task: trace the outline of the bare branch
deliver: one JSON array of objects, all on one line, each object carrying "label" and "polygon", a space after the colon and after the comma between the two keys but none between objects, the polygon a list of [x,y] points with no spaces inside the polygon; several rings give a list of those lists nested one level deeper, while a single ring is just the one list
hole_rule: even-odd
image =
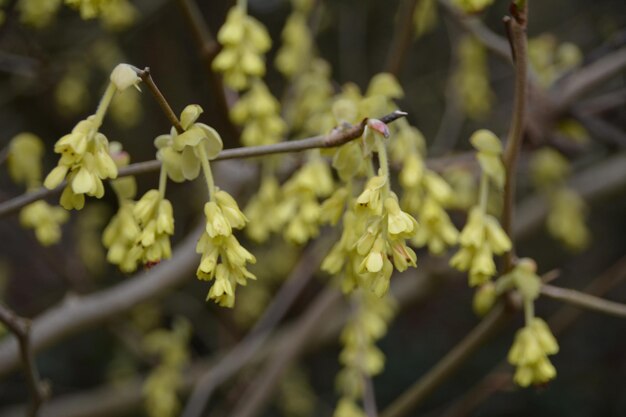
[{"label": "bare branch", "polygon": [[[334,129],[331,133],[303,139],[276,143],[271,145],[244,147],[223,150],[215,159],[217,161],[221,160],[250,158],[275,154],[298,152],[318,148],[330,148],[340,146],[360,137],[367,123],[367,118],[360,123],[342,128]],[[66,184],[62,184],[53,190],[43,188],[27,193],[4,202],[0,203],[0,217],[8,215],[33,202],[60,193]],[[151,161],[133,164],[119,170],[117,178],[155,171],[160,168],[160,160]],[[384,123],[390,123],[408,114],[401,111],[395,111],[381,118]]]},{"label": "bare branch", "polygon": [[[526,118],[528,79],[528,65],[526,29],[527,1],[525,8],[514,17],[505,17],[505,21],[515,59],[515,95],[513,113],[505,151],[503,156],[506,173],[506,180],[504,190],[504,203],[502,221],[503,228],[508,236],[512,236],[515,199],[515,189],[518,155],[520,151],[523,138]],[[514,266],[515,252],[514,246],[505,256],[505,271]],[[511,7],[515,10],[514,2]]]},{"label": "bare branch", "polygon": [[36,417],[42,404],[46,401],[50,394],[50,388],[48,383],[41,380],[34,359],[30,341],[30,321],[18,316],[11,310],[2,304],[0,304],[0,320],[13,334],[17,340],[20,352],[28,385],[31,392],[32,401],[26,415],[30,417]]},{"label": "bare branch", "polygon": [[381,417],[399,417],[407,415],[442,383],[456,371],[476,350],[482,346],[503,323],[507,320],[508,316],[503,305],[499,304],[460,342],[440,361],[425,375],[414,384],[381,413]]},{"label": "bare branch", "polygon": [[387,59],[386,67],[386,71],[398,77],[405,60],[407,51],[411,43],[413,32],[413,16],[415,13],[417,2],[422,0],[406,0],[400,3],[397,18],[401,21],[393,27],[395,28]]},{"label": "bare branch", "polygon": [[558,111],[563,112],[573,104],[583,95],[589,91],[595,86],[604,82],[623,71],[626,67],[626,46],[616,51],[599,59],[591,64],[576,71],[571,74],[560,83],[555,84],[556,108]]},{"label": "bare branch", "polygon": [[550,285],[543,285],[541,289],[541,294],[550,298],[565,302],[573,305],[579,307],[614,316],[622,318],[626,318],[626,305],[624,304],[607,300],[582,292],[571,289],[562,288]]}]

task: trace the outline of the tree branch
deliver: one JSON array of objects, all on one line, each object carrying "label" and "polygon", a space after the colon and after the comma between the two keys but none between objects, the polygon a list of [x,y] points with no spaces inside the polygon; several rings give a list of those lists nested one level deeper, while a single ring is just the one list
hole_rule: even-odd
[{"label": "tree branch", "polygon": [[39,412],[40,406],[46,401],[50,394],[50,388],[48,383],[41,380],[34,359],[30,341],[30,321],[18,316],[11,310],[2,304],[0,304],[0,322],[4,324],[13,334],[16,338],[23,364],[27,382],[30,390],[32,399],[30,406],[26,415],[30,417],[36,417]]},{"label": "tree branch", "polygon": [[[524,9],[519,11],[513,18],[507,16],[504,20],[507,27],[515,62],[515,93],[513,113],[507,142],[503,157],[506,171],[506,178],[504,190],[504,201],[502,226],[508,236],[512,236],[515,199],[515,187],[518,155],[520,151],[523,138],[526,117],[528,66],[526,28],[527,2],[524,2]],[[514,246],[505,256],[505,271],[514,266],[515,252]],[[511,9],[515,10],[517,6],[512,2]]]},{"label": "tree branch", "polygon": [[624,304],[607,300],[582,292],[571,289],[562,288],[544,284],[541,288],[541,294],[544,296],[580,307],[586,309],[622,318],[626,318],[626,305]]},{"label": "tree branch", "polygon": [[589,91],[595,86],[604,82],[622,71],[626,68],[626,47],[622,47],[614,52],[601,58],[594,62],[572,73],[561,82],[556,84],[554,93],[556,97],[555,106],[558,112],[564,112],[583,95]]},{"label": "tree branch", "polygon": [[398,77],[405,60],[407,51],[411,43],[411,39],[413,32],[413,17],[418,1],[424,0],[405,0],[400,4],[397,17],[401,23],[396,24],[387,59],[386,67],[386,71]]},{"label": "tree branch", "polygon": [[170,105],[157,86],[151,76],[150,68],[146,66],[143,70],[133,67],[133,68],[137,74],[147,86],[156,101],[172,126],[174,126],[178,133],[183,133],[184,130],[179,121],[178,118],[172,109]]},{"label": "tree branch", "polygon": [[505,321],[508,317],[502,303],[496,306],[477,326],[425,375],[399,397],[381,413],[381,417],[399,417],[407,415],[440,385],[454,373],[478,348],[482,346]]}]

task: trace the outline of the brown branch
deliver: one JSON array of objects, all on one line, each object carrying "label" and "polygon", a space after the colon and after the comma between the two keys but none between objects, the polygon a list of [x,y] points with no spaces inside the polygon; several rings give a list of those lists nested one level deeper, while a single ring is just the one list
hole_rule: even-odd
[{"label": "brown branch", "polygon": [[605,300],[601,298],[571,289],[562,288],[550,285],[543,285],[541,289],[541,295],[570,304],[575,306],[594,311],[622,318],[626,318],[626,305],[621,303]]},{"label": "brown branch", "polygon": [[400,4],[397,17],[401,23],[396,24],[390,47],[386,65],[386,71],[398,77],[402,67],[406,58],[407,51],[410,45],[413,32],[413,19],[418,1],[425,1],[423,0],[405,0]]},{"label": "brown branch", "polygon": [[172,109],[170,105],[157,86],[151,76],[150,68],[146,66],[143,70],[133,67],[137,74],[147,86],[156,101],[172,126],[174,126],[178,133],[183,133],[184,131],[183,127],[182,127],[178,118]]},{"label": "brown branch", "polygon": [[[504,190],[504,200],[502,226],[508,236],[512,236],[515,199],[515,187],[518,155],[520,151],[523,138],[526,116],[527,98],[528,64],[526,30],[527,2],[524,2],[525,8],[517,12],[513,18],[507,16],[504,20],[506,25],[515,59],[515,93],[513,113],[507,142],[503,157],[506,171],[506,178]],[[513,266],[515,258],[515,251],[514,246],[505,256],[505,271]],[[511,6],[512,10],[517,10],[514,2]]]},{"label": "brown branch", "polygon": [[39,373],[35,363],[30,340],[30,321],[18,316],[11,310],[2,304],[0,304],[0,322],[4,324],[13,334],[16,338],[22,360],[27,381],[32,397],[31,403],[26,415],[30,417],[36,417],[42,404],[47,400],[50,394],[50,388],[48,383],[40,379]]},{"label": "brown branch", "polygon": [[439,386],[454,373],[459,369],[461,365],[497,331],[509,316],[503,305],[499,304],[461,341],[440,361],[426,374],[394,401],[381,413],[381,417],[399,417],[407,415],[424,400]]},{"label": "brown branch", "polygon": [[[360,137],[366,125],[367,119],[364,119],[361,123],[343,128],[334,130],[328,134],[297,140],[281,142],[275,144],[258,146],[236,148],[223,150],[214,160],[222,160],[249,158],[284,153],[298,152],[316,148],[328,148],[340,146]],[[43,187],[35,191],[27,193],[4,202],[0,203],[0,217],[8,215],[33,202],[59,193],[63,190],[65,182],[53,190],[48,190]],[[160,168],[160,161],[151,161],[133,164],[119,170],[117,178],[155,171]],[[395,111],[381,118],[384,123],[390,123],[408,114],[401,111]]]}]

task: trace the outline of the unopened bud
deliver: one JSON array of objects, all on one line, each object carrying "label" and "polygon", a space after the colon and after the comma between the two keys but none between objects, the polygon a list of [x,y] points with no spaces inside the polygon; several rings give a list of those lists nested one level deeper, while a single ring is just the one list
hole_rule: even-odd
[{"label": "unopened bud", "polygon": [[496,290],[495,285],[491,282],[487,282],[478,288],[474,295],[473,302],[473,310],[477,315],[482,316],[486,314],[493,306],[495,302],[496,298]]},{"label": "unopened bud", "polygon": [[130,65],[121,63],[117,65],[112,72],[110,76],[110,79],[117,89],[121,91],[131,86],[136,86],[141,80],[141,79],[136,72]]}]

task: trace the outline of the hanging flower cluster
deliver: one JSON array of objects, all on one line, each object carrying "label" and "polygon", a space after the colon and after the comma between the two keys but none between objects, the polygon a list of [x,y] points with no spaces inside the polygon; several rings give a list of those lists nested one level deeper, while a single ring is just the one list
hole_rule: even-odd
[{"label": "hanging flower cluster", "polygon": [[366,416],[358,403],[363,398],[365,378],[369,378],[381,373],[384,367],[385,358],[383,352],[374,344],[386,334],[388,324],[394,314],[395,304],[389,296],[379,297],[366,290],[357,290],[352,295],[353,312],[341,334],[341,339],[343,346],[339,359],[343,367],[337,376],[337,387],[341,397],[334,412],[333,417],[347,417]]},{"label": "hanging flower cluster", "polygon": [[487,53],[484,45],[471,35],[464,35],[458,43],[458,65],[453,76],[454,90],[463,109],[469,118],[477,120],[483,119],[490,111],[494,100],[494,96],[489,83],[489,69],[487,61]]},{"label": "hanging flower cluster", "polygon": [[415,38],[417,39],[430,32],[437,26],[438,21],[437,4],[436,0],[422,0],[417,2],[413,16],[413,21],[415,33]]},{"label": "hanging flower cluster", "polygon": [[236,5],[229,11],[225,22],[218,32],[218,40],[224,47],[215,58],[212,65],[214,70],[223,73],[225,84],[237,91],[247,89],[252,78],[262,77],[265,73],[265,64],[263,56],[271,47],[271,39],[262,23],[248,15],[244,7],[240,5]]},{"label": "hanging flower cluster", "polygon": [[579,47],[572,43],[566,42],[559,44],[558,40],[551,34],[544,34],[528,40],[528,55],[531,67],[534,71],[540,85],[546,88],[551,86],[556,80],[582,63],[583,55]]},{"label": "hanging flower cluster", "polygon": [[252,81],[250,90],[244,94],[230,110],[230,116],[234,123],[244,126],[241,136],[241,141],[244,146],[255,146],[272,144],[281,141],[287,130],[287,126],[280,116],[280,104],[272,94],[262,80],[258,79]]},{"label": "hanging flower cluster", "polygon": [[386,293],[394,266],[398,271],[404,271],[410,266],[416,266],[416,256],[413,250],[407,246],[406,241],[415,236],[418,226],[414,218],[400,209],[398,198],[391,189],[385,145],[379,131],[388,135],[387,127],[379,121],[371,118],[364,134],[364,141],[373,141],[377,151],[380,165],[379,175],[371,175],[364,189],[345,214],[342,235],[322,264],[322,269],[332,274],[344,271],[343,287],[344,291],[350,291],[356,287],[366,288],[380,297]]},{"label": "hanging flower cluster", "polygon": [[277,54],[275,63],[276,67],[285,77],[290,78],[301,73],[307,69],[313,56],[313,37],[307,23],[308,15],[314,3],[310,0],[292,0],[293,11],[288,18],[281,35],[283,43]]},{"label": "hanging flower cluster", "polygon": [[469,286],[478,286],[486,283],[497,273],[493,255],[500,255],[511,249],[511,242],[495,217],[487,213],[487,201],[490,183],[500,189],[504,184],[505,172],[500,156],[502,149],[499,139],[492,133],[486,130],[479,130],[472,135],[470,141],[477,150],[477,155],[482,171],[479,204],[470,209],[467,222],[459,237],[461,248],[453,257],[450,262],[451,266],[461,271],[469,271]]},{"label": "hanging flower cluster", "polygon": [[453,3],[463,10],[468,13],[476,13],[480,12],[492,4],[494,0],[454,0]]},{"label": "hanging flower cluster", "polygon": [[534,184],[542,193],[548,201],[550,209],[546,222],[548,230],[552,236],[564,243],[567,247],[573,250],[582,250],[588,245],[590,238],[590,233],[585,223],[585,214],[587,207],[581,196],[571,189],[567,187],[566,182],[570,175],[571,169],[569,162],[558,152],[549,148],[544,148],[535,152],[530,163],[531,176]]},{"label": "hanging flower cluster", "polygon": [[102,98],[95,114],[80,122],[75,126],[71,133],[64,136],[55,143],[54,152],[61,154],[58,165],[49,173],[44,182],[44,186],[49,189],[53,189],[60,185],[67,178],[67,184],[62,194],[60,203],[67,210],[83,208],[85,200],[84,194],[101,198],[104,194],[103,180],[109,178],[117,178],[117,168],[109,153],[109,144],[106,136],[99,131],[101,124],[115,93],[137,84],[140,80],[134,70],[125,64],[119,64],[111,74],[111,81]]},{"label": "hanging flower cluster", "polygon": [[396,124],[397,131],[395,140],[391,144],[391,159],[402,167],[399,176],[400,184],[404,190],[401,202],[402,207],[410,213],[415,215],[421,225],[412,241],[415,246],[420,247],[428,246],[430,252],[434,254],[442,254],[448,247],[457,243],[458,231],[452,223],[446,211],[452,204],[454,194],[449,184],[439,175],[425,166],[424,158],[425,146],[425,141],[420,131],[414,127],[410,126],[406,120],[399,120]]},{"label": "hanging flower cluster", "polygon": [[[44,151],[43,143],[37,136],[31,133],[20,133],[13,138],[9,144],[7,159],[8,171],[11,178],[15,183],[25,185],[28,191],[33,191],[41,185],[42,170],[41,161]],[[22,226],[29,229],[34,229],[37,240],[44,246],[48,246],[58,242],[61,237],[61,225],[68,220],[68,214],[64,209],[50,205],[42,199],[24,207],[20,212],[19,220]]]},{"label": "hanging flower cluster", "polygon": [[515,339],[508,355],[509,362],[517,367],[514,377],[515,382],[525,388],[531,384],[543,384],[556,377],[556,370],[547,356],[558,353],[559,347],[557,342],[546,323],[541,319],[534,316],[534,302],[539,296],[541,284],[541,279],[536,273],[536,264],[532,259],[524,258],[519,260],[513,269],[508,273],[502,276],[496,283],[496,290],[498,294],[511,289],[517,289],[523,301],[525,316],[525,326],[516,333]]},{"label": "hanging flower cluster", "polygon": [[150,372],[143,386],[143,395],[148,417],[174,417],[180,414],[180,403],[177,393],[183,386],[183,380],[182,371],[189,361],[189,342],[192,332],[191,324],[186,319],[178,317],[175,320],[171,330],[160,329],[154,330],[146,335],[143,340],[142,347],[146,354],[159,360],[159,364]]},{"label": "hanging flower cluster", "polygon": [[254,275],[246,269],[247,264],[256,262],[255,257],[242,246],[233,234],[233,229],[243,229],[247,222],[247,218],[240,210],[235,200],[225,191],[218,190],[210,196],[212,200],[206,203],[204,209],[206,217],[206,227],[196,247],[196,252],[203,256],[197,270],[197,277],[202,280],[215,280],[207,296],[207,300],[212,299],[221,306],[233,307],[235,300],[235,292],[237,285],[246,285],[248,279],[256,279]]}]

